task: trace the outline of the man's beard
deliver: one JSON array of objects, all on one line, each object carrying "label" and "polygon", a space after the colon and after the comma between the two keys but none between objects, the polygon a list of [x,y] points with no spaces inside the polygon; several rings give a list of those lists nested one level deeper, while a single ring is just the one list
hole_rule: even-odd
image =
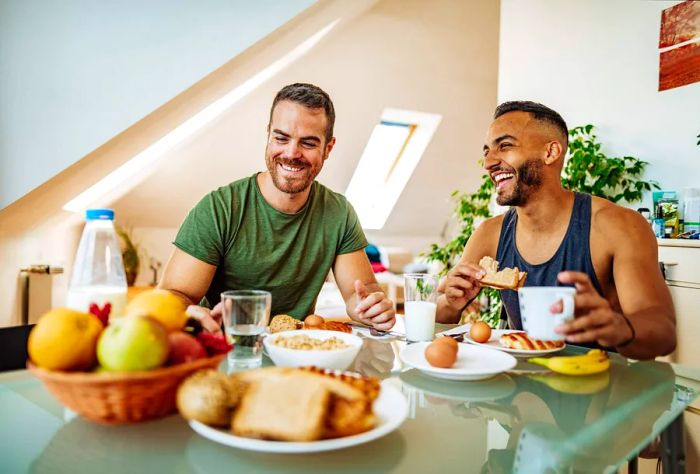
[{"label": "man's beard", "polygon": [[[303,160],[297,159],[287,159],[271,157],[266,157],[266,164],[276,188],[281,191],[288,194],[296,194],[305,191],[313,182],[315,178],[320,172],[320,167],[315,168]],[[303,170],[295,180],[281,175],[278,164],[298,168],[303,168]]]},{"label": "man's beard", "polygon": [[509,194],[496,194],[496,201],[499,206],[521,206],[527,203],[532,194],[539,188],[542,182],[542,173],[544,166],[543,162],[538,159],[525,161],[516,171],[516,180]]}]

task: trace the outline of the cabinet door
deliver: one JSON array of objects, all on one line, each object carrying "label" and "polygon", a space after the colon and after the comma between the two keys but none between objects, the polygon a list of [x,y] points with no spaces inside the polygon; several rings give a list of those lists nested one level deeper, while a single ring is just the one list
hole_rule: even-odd
[{"label": "cabinet door", "polygon": [[669,287],[673,300],[675,306],[678,344],[675,352],[671,355],[670,360],[687,366],[700,367],[700,288],[681,286],[670,284]]},{"label": "cabinet door", "polygon": [[[672,355],[672,360],[681,364],[694,367],[700,367],[700,287],[670,283],[669,287],[674,303],[676,312],[678,345],[676,350]],[[700,462],[698,458],[698,451],[700,447],[700,416],[692,413],[685,413],[685,432],[686,454],[687,459],[686,472],[700,472]],[[700,406],[700,401],[695,401],[692,405],[696,407]]]}]

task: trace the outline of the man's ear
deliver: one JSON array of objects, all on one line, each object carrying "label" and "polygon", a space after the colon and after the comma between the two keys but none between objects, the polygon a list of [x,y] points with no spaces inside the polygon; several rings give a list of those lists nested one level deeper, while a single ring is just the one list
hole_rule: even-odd
[{"label": "man's ear", "polygon": [[334,137],[332,137],[326,145],[325,148],[325,156],[324,160],[327,159],[336,142],[336,138]]},{"label": "man's ear", "polygon": [[544,161],[546,165],[550,165],[556,162],[560,159],[564,158],[564,152],[562,145],[557,141],[552,141],[547,144],[546,151],[545,159]]}]

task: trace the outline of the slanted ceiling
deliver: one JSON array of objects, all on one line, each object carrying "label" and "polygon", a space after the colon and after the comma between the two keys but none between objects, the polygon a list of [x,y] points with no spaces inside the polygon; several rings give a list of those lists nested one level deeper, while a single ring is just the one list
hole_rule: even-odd
[{"label": "slanted ceiling", "polygon": [[[478,164],[483,137],[496,103],[499,11],[498,3],[491,0],[426,2],[418,0],[382,0],[349,21],[342,22],[308,53],[237,103],[221,117],[164,157],[157,168],[113,203],[119,220],[132,226],[176,228],[193,205],[210,190],[265,168],[264,155],[269,108],[276,91],[287,83],[312,82],[327,90],[335,102],[337,143],[318,180],[336,191],[344,192],[371,132],[385,106],[442,114],[443,120],[425,154],[407,185],[380,235],[438,237],[445,226],[452,208],[449,195],[454,189],[475,189],[481,174]],[[261,46],[255,53],[234,59],[242,80],[280,55],[286,49],[275,42],[274,55]],[[308,37],[316,31],[308,30]]]}]

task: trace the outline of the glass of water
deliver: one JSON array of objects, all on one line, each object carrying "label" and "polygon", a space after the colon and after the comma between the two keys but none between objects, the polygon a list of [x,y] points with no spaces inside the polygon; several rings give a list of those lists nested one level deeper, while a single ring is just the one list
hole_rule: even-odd
[{"label": "glass of water", "polygon": [[235,290],[222,293],[224,329],[234,346],[233,350],[228,353],[228,359],[229,369],[235,370],[240,369],[258,367],[262,365],[262,337],[269,320],[271,308],[271,295],[268,291],[250,290]]},{"label": "glass of water", "polygon": [[434,337],[435,327],[438,277],[435,275],[411,273],[413,274],[404,274],[404,304],[406,336],[408,341],[431,341]]}]

